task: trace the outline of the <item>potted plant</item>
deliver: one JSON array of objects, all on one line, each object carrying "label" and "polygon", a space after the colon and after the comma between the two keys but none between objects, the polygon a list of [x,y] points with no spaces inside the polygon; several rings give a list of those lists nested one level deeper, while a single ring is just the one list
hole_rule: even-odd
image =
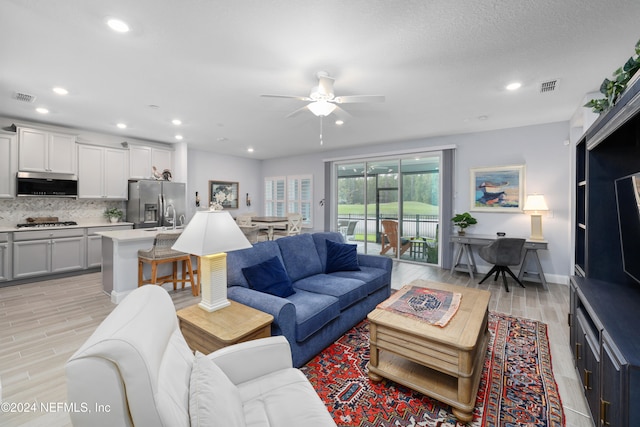
[{"label": "potted plant", "polygon": [[110,220],[110,222],[115,223],[119,221],[123,216],[123,211],[118,208],[109,208],[104,211],[104,216]]},{"label": "potted plant", "polygon": [[458,233],[460,235],[465,235],[465,228],[466,228],[472,225],[477,224],[477,220],[473,217],[467,212],[461,214],[457,214],[452,218],[453,224],[459,228]]}]

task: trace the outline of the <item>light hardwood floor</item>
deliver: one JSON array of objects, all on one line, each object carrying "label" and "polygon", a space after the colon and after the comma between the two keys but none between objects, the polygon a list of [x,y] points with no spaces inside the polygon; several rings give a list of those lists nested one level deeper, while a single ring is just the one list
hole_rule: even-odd
[{"label": "light hardwood floor", "polygon": [[[0,288],[0,374],[2,401],[11,404],[36,404],[33,412],[10,413],[0,412],[0,426],[70,426],[69,417],[62,406],[66,401],[65,362],[89,336],[114,307],[109,298],[102,291],[99,272],[84,275]],[[523,289],[510,281],[512,292],[506,293],[501,285],[489,280],[482,285],[477,285],[478,279],[471,281],[467,275],[428,266],[405,263],[395,263],[391,286],[396,290],[415,279],[425,279],[491,290],[490,310],[543,321],[548,324],[554,374],[558,383],[568,426],[592,426],[571,356],[567,318],[569,303],[569,288],[565,285],[549,284],[549,291],[544,291],[540,285],[525,283],[527,288]],[[199,301],[199,297],[192,297],[190,289],[169,291],[178,310]],[[45,403],[48,409],[43,412],[41,403]]]}]

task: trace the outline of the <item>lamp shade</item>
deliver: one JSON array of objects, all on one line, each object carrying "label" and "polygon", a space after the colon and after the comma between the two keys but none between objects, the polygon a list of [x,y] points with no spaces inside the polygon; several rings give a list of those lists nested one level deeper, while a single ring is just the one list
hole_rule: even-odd
[{"label": "lamp shade", "polygon": [[548,211],[549,209],[546,203],[543,195],[537,194],[529,195],[528,194],[525,204],[523,208],[524,211]]},{"label": "lamp shade", "polygon": [[319,117],[324,117],[329,115],[335,110],[336,106],[335,104],[324,101],[316,101],[311,103],[307,105],[307,108],[315,115]]},{"label": "lamp shade", "polygon": [[199,256],[203,256],[252,247],[251,243],[247,240],[244,234],[228,212],[220,210],[216,211],[208,210],[210,211],[197,211],[172,247],[174,250]]}]

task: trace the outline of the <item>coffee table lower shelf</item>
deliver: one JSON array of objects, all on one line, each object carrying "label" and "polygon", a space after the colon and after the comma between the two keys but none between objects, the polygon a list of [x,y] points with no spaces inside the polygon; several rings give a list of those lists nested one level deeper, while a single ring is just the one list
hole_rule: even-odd
[{"label": "coffee table lower shelf", "polygon": [[[368,363],[368,375],[372,381],[379,381],[385,378],[412,389],[446,404],[452,406],[454,415],[461,421],[468,422],[472,420],[475,406],[477,393],[483,369],[489,337],[489,333],[485,327],[485,332],[478,345],[481,350],[476,352],[471,379],[468,383],[471,387],[470,391],[459,383],[466,380],[444,373],[380,348],[377,368]],[[462,401],[461,395],[470,396],[468,401]]]}]

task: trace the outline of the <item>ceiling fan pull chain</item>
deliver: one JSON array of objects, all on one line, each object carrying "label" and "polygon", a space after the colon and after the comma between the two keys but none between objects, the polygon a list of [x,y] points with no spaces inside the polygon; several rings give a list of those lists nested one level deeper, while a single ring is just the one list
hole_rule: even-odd
[{"label": "ceiling fan pull chain", "polygon": [[323,118],[324,117],[320,116],[320,145],[323,145]]}]

